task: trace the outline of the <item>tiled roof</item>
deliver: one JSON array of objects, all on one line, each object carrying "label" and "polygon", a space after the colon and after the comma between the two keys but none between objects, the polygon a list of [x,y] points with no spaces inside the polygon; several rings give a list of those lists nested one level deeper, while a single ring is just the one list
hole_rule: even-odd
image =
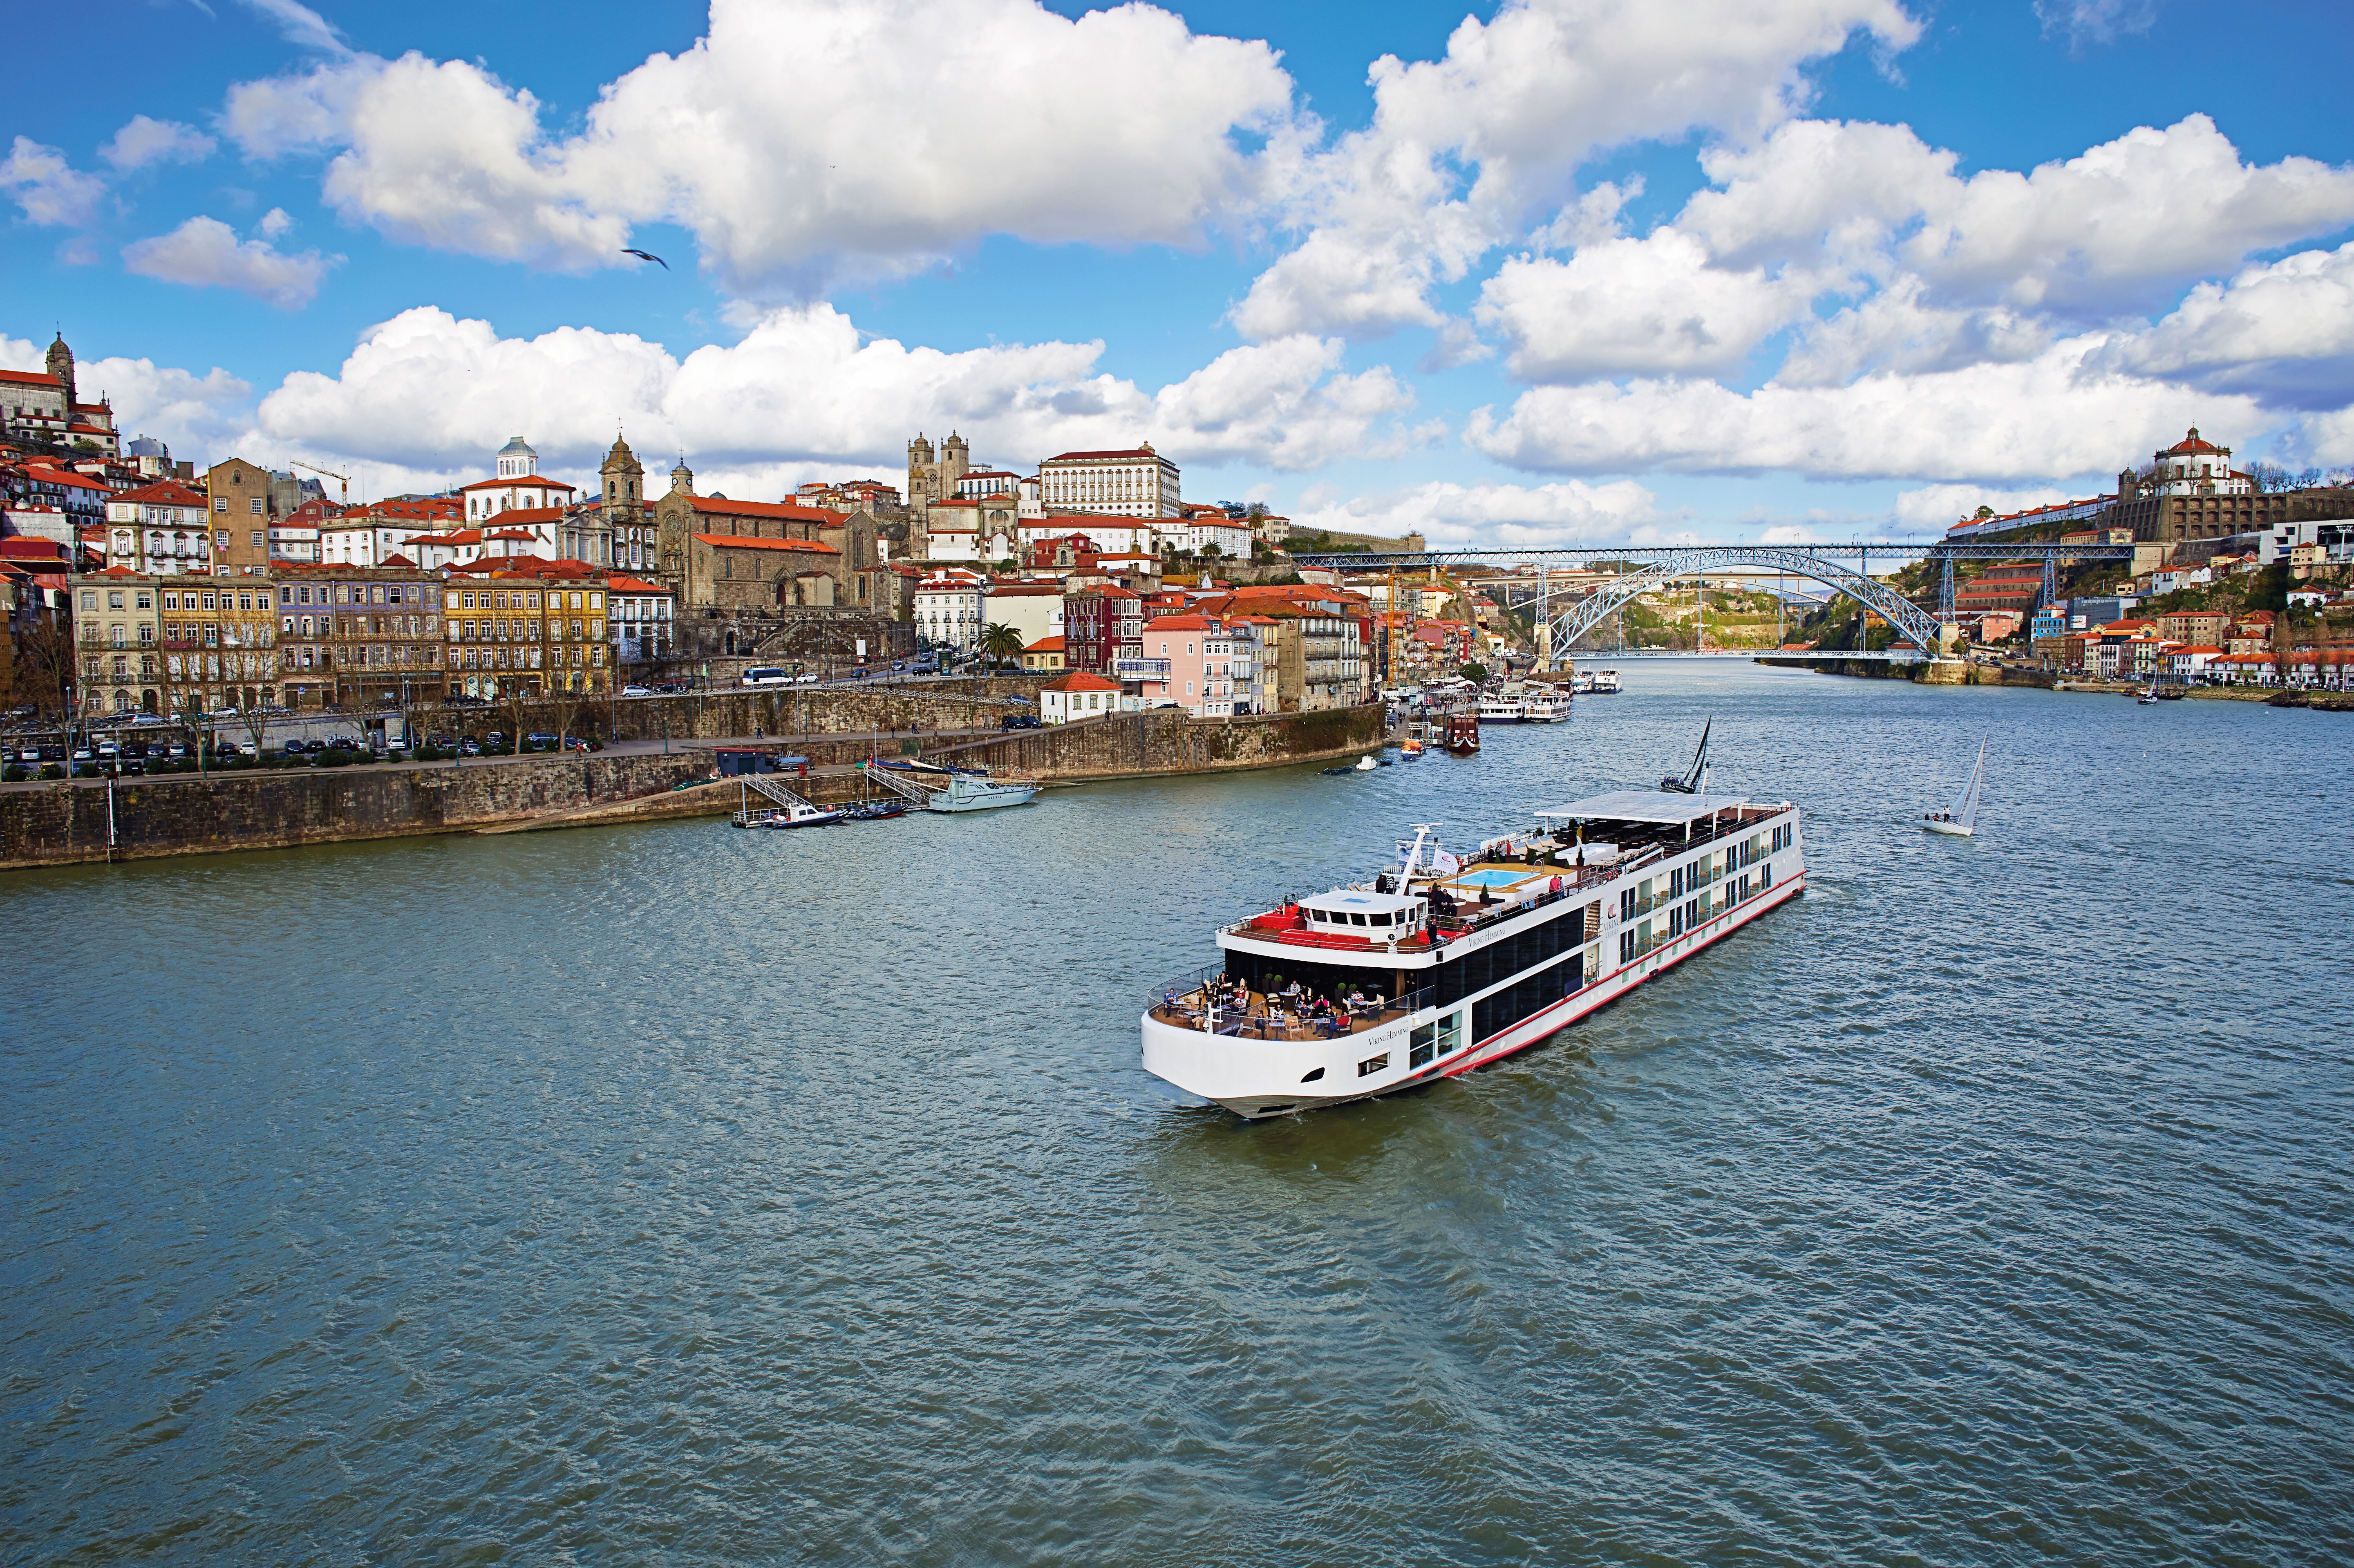
[{"label": "tiled roof", "polygon": [[1077,692],[1118,692],[1122,689],[1118,683],[1090,673],[1082,671],[1070,673],[1042,684],[1039,690],[1067,693]]},{"label": "tiled roof", "polygon": [[568,492],[575,491],[579,487],[545,475],[532,474],[509,478],[493,478],[457,487],[461,493],[471,491],[508,488],[533,488],[559,489]]},{"label": "tiled roof", "polygon": [[806,552],[839,556],[842,552],[835,546],[816,541],[776,539],[730,535],[695,534],[691,537],[707,545],[723,547],[759,549],[785,552]]},{"label": "tiled roof", "polygon": [[846,514],[828,509],[794,504],[737,501],[726,498],[696,496],[692,499],[692,508],[696,513],[708,514],[769,517],[818,522],[822,525],[838,525],[846,521]]}]

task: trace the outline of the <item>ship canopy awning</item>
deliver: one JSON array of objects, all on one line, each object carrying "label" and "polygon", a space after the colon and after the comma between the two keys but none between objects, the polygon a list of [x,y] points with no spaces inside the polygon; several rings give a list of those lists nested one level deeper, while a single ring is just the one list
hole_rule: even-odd
[{"label": "ship canopy awning", "polygon": [[1668,826],[1685,825],[1750,803],[1743,797],[1644,791],[1620,791],[1596,796],[1534,813],[1541,820],[1573,821],[1609,821]]}]

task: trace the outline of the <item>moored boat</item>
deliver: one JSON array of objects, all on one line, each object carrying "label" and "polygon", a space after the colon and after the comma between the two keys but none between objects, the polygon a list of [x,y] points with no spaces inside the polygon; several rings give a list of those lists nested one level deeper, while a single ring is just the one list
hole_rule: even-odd
[{"label": "moored boat", "polygon": [[1477,719],[1479,724],[1518,724],[1526,721],[1525,701],[1516,696],[1493,695],[1481,698],[1477,710]]},{"label": "moored boat", "polygon": [[1254,1120],[1380,1096],[1468,1072],[1536,1044],[1800,893],[1806,871],[1797,808],[1725,796],[1620,791],[1541,812],[1529,833],[1488,842],[1467,862],[1441,851],[1435,824],[1417,824],[1394,862],[1370,881],[1283,903],[1217,931],[1221,963],[1155,989],[1141,1022],[1143,1066],[1178,1087]]},{"label": "moored boat", "polygon": [[962,772],[952,774],[945,787],[932,791],[925,803],[925,810],[937,812],[957,812],[984,810],[1027,804],[1042,788],[1034,782],[994,780]]},{"label": "moored boat", "polygon": [[1524,722],[1533,724],[1564,722],[1571,716],[1572,699],[1568,692],[1558,688],[1534,686],[1523,700]]},{"label": "moored boat", "polygon": [[845,821],[845,812],[840,810],[816,806],[805,800],[797,800],[768,813],[761,825],[773,829],[784,830],[831,825]]}]

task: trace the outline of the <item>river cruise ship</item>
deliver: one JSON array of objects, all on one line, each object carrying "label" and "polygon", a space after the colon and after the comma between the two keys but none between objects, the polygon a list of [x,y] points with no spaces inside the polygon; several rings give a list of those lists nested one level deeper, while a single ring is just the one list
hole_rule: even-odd
[{"label": "river cruise ship", "polygon": [[1173,1086],[1256,1120],[1400,1091],[1495,1062],[1551,1035],[1802,892],[1806,870],[1797,808],[1721,795],[1617,792],[1539,812],[1529,833],[1489,841],[1466,861],[1441,850],[1435,824],[1419,824],[1393,863],[1368,882],[1285,902],[1218,929],[1224,962],[1155,988],[1142,1020],[1142,1065]]}]

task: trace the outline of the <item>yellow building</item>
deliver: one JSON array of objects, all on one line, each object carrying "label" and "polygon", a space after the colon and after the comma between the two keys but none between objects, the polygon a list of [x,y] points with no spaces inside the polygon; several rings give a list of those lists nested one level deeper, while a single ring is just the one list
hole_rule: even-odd
[{"label": "yellow building", "polygon": [[611,662],[607,634],[606,586],[602,577],[571,577],[543,567],[536,570],[461,573],[452,577],[443,590],[443,619],[450,649],[447,671],[450,694],[491,698],[511,694],[601,693],[610,688]]}]

